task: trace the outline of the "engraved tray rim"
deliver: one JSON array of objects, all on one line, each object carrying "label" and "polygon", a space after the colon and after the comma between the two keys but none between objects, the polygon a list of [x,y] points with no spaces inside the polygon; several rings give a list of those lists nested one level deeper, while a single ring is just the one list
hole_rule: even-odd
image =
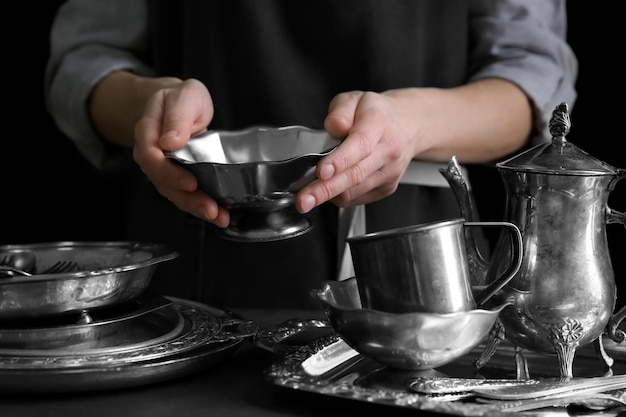
[{"label": "engraved tray rim", "polygon": [[[383,385],[375,388],[354,385],[355,378],[353,368],[358,370],[358,365],[352,366],[350,372],[338,378],[317,378],[304,372],[302,363],[326,347],[342,339],[334,332],[311,342],[288,351],[280,359],[264,371],[265,380],[280,387],[334,397],[437,413],[454,416],[475,417],[501,417],[515,415],[515,413],[506,412],[494,405],[459,401],[443,401],[429,398],[425,394]],[[619,345],[607,337],[603,337],[604,349],[614,360],[614,365],[626,366],[626,345]],[[579,348],[577,354],[587,359],[597,354],[591,344]],[[471,355],[475,359],[485,346],[484,341],[466,355],[448,365],[452,366]],[[508,340],[503,340],[498,348],[509,354],[514,353],[515,348]],[[524,351],[528,358],[540,358],[544,360],[552,356],[540,352]],[[531,412],[533,416],[548,416],[562,415],[557,411],[544,411],[539,410]],[[365,372],[387,369],[384,365],[368,360],[370,368]],[[438,377],[438,369],[420,372],[432,372]],[[601,363],[602,358],[594,358]],[[608,410],[606,416],[612,416]],[[563,416],[570,415],[563,411]],[[368,368],[367,364],[362,368]]]},{"label": "engraved tray rim", "polygon": [[[244,340],[257,332],[258,328],[255,322],[241,319],[237,314],[201,303],[167,296],[181,315],[191,323],[190,328],[178,337],[133,351],[123,351],[90,355],[68,355],[49,358],[51,364],[45,364],[45,358],[41,357],[0,356],[0,389],[5,393],[47,393],[100,391],[145,385],[181,377],[216,365],[229,356],[239,347]],[[217,330],[205,328],[204,322],[211,318],[218,319],[220,326]],[[234,331],[230,331],[229,326],[239,327]],[[6,365],[9,361],[14,362],[11,368]]]}]

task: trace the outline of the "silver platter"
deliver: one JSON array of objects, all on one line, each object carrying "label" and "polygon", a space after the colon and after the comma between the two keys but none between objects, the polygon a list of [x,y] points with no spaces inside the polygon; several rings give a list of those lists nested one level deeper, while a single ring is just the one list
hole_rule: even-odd
[{"label": "silver platter", "polygon": [[171,301],[159,295],[144,294],[135,299],[118,305],[86,311],[79,314],[70,314],[26,320],[14,320],[9,323],[0,321],[0,356],[49,356],[106,353],[124,350],[131,350],[172,339],[181,333],[185,322],[182,316],[172,305]]},{"label": "silver platter", "polygon": [[183,318],[184,326],[178,335],[168,340],[145,344],[138,348],[128,349],[118,349],[111,351],[82,352],[59,355],[22,355],[18,354],[0,355],[0,388],[5,392],[66,392],[103,390],[142,385],[168,380],[195,372],[217,364],[227,357],[247,338],[255,334],[257,330],[257,324],[244,320],[229,312],[191,301],[168,297],[172,304],[171,308]]},{"label": "silver platter", "polygon": [[[346,343],[333,333],[309,343],[289,350],[282,359],[264,371],[264,376],[267,381],[281,387],[347,399],[449,415],[477,417],[510,416],[495,404],[484,404],[453,395],[423,394],[410,389],[410,381],[468,378],[490,381],[516,380],[516,350],[509,342],[503,341],[487,365],[476,371],[473,365],[485,347],[482,343],[466,355],[449,364],[433,370],[419,371],[393,370],[361,355],[347,354],[346,349],[338,348]],[[593,347],[580,348],[574,366],[574,377],[581,378],[626,375],[626,347],[605,338],[604,349],[614,360],[613,366],[608,369]],[[533,379],[556,380],[559,376],[559,370],[552,355],[536,352],[522,351]],[[535,411],[534,416],[552,416],[569,414],[556,414],[554,410],[545,413]],[[318,371],[321,363],[326,367],[323,373]],[[605,411],[607,416],[613,416],[610,411]]]}]

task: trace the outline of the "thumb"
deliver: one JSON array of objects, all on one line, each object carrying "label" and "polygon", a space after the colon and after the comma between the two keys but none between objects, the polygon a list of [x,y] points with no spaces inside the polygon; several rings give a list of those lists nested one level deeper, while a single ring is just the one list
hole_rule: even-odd
[{"label": "thumb", "polygon": [[214,113],[212,99],[208,90],[201,82],[195,79],[188,79],[174,88],[164,91],[162,121],[162,133],[159,139],[162,149],[172,150],[180,148],[187,142],[191,135],[205,129],[211,121]]},{"label": "thumb", "polygon": [[355,114],[359,101],[364,93],[360,91],[352,91],[350,92],[340,93],[332,99],[329,105],[328,113],[325,120],[324,126],[326,131],[334,137],[346,137],[354,123]]}]

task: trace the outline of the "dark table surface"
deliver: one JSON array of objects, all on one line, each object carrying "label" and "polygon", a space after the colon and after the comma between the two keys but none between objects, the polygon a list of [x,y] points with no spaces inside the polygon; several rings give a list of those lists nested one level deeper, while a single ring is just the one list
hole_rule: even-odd
[{"label": "dark table surface", "polygon": [[[281,358],[278,354],[260,348],[245,340],[232,354],[215,365],[172,380],[140,386],[99,392],[59,393],[44,394],[35,392],[0,394],[0,417],[47,416],[134,417],[183,416],[187,417],[202,416],[250,416],[259,417],[282,416],[333,416],[358,415],[371,412],[383,412],[387,415],[416,415],[415,410],[325,396],[314,393],[300,391],[275,385],[264,379],[263,371]],[[322,317],[320,312],[284,310],[243,310],[235,312],[247,319],[255,321],[259,326],[271,326],[293,317]]]},{"label": "dark table surface", "polygon": [[[198,416],[246,416],[263,417],[280,416],[315,416],[378,415],[393,416],[397,415],[426,416],[442,415],[409,408],[325,395],[276,385],[266,380],[263,374],[270,366],[282,360],[280,354],[266,350],[252,344],[246,339],[233,353],[213,366],[167,381],[127,388],[94,392],[40,394],[31,392],[0,394],[0,417],[91,416],[121,417]],[[282,310],[243,310],[235,312],[246,319],[255,321],[260,327],[277,325],[288,319],[296,317],[324,317],[321,312]],[[568,415],[561,410],[558,415]]]}]

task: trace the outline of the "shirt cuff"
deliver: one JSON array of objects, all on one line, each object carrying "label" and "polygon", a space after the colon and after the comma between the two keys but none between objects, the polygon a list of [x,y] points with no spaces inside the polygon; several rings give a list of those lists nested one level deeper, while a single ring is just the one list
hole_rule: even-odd
[{"label": "shirt cuff", "polygon": [[[60,130],[73,141],[77,148],[94,167],[104,170],[116,170],[127,165],[131,158],[131,150],[109,144],[102,138],[93,125],[88,110],[88,100],[94,86],[105,76],[114,71],[123,69],[147,76],[153,75],[152,69],[131,55],[126,52],[100,45],[80,48],[70,53],[66,61],[62,62],[58,71],[51,81],[47,105]],[[71,67],[64,68],[65,62],[72,62]]]}]

